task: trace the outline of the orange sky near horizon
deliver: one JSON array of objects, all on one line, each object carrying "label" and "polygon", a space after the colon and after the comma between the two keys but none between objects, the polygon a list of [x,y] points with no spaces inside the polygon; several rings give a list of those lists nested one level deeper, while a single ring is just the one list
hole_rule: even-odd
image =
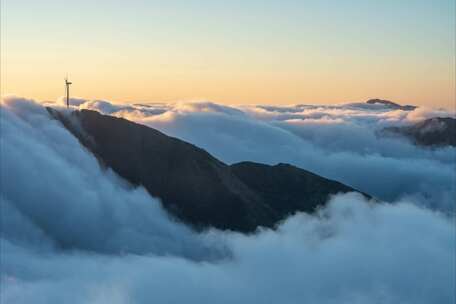
[{"label": "orange sky near horizon", "polygon": [[[391,1],[369,6],[357,0],[344,12],[336,12],[313,2],[286,0],[280,5],[273,1],[244,3],[236,0],[229,4],[217,1],[204,3],[210,14],[201,11],[201,2],[193,0],[186,6],[181,3],[163,7],[161,2],[133,0],[129,6],[112,2],[94,4],[85,0],[72,5],[72,10],[66,10],[66,6],[58,1],[49,0],[29,3],[30,11],[23,11],[21,4],[24,0],[2,2],[1,39],[1,95],[11,94],[41,100],[55,100],[64,94],[63,78],[67,72],[72,82],[71,96],[89,99],[101,99],[124,103],[137,102],[168,102],[192,100],[205,100],[228,104],[325,104],[364,101],[371,98],[387,99],[398,103],[455,109],[456,91],[455,68],[454,8],[454,4],[443,0],[431,6],[424,1],[407,7]],[[82,11],[87,18],[76,26]]]}]

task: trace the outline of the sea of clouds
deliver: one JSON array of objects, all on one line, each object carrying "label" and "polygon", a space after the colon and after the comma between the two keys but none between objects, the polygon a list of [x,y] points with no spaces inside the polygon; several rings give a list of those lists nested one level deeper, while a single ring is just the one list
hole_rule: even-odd
[{"label": "sea of clouds", "polygon": [[409,197],[429,207],[442,210],[454,210],[456,193],[455,181],[456,159],[456,147],[448,147],[436,149],[418,147],[404,138],[382,135],[381,131],[387,127],[409,125],[431,117],[455,117],[455,113],[442,110],[419,107],[412,111],[397,110],[381,104],[356,103],[326,106],[322,105],[266,106],[226,106],[208,102],[202,102],[166,104],[145,104],[127,105],[115,104],[105,101],[85,101],[81,99],[76,102],[78,108],[96,110],[102,113],[125,118],[157,129],[167,134],[190,142],[205,149],[210,153],[229,164],[248,160],[270,164],[289,163],[343,183],[370,194],[382,200],[394,201]]},{"label": "sea of clouds", "polygon": [[413,111],[393,110],[384,106],[358,103],[333,106],[225,106],[207,102],[190,103],[121,105],[103,101],[72,100],[72,109],[66,110],[56,102],[53,106],[67,112],[76,109],[90,109],[139,122],[200,146],[227,163],[248,160],[269,163],[287,162],[342,182],[373,195],[383,202],[368,201],[354,193],[334,196],[323,209],[312,215],[298,214],[285,220],[276,230],[262,229],[251,235],[213,230],[197,233],[174,219],[163,210],[158,199],[150,197],[143,188],[133,188],[110,170],[102,169],[95,158],[58,122],[52,119],[42,105],[33,100],[10,96],[2,99],[0,139],[1,217],[0,264],[0,303],[347,303],[455,303],[455,261],[456,237],[454,213],[456,150],[450,147],[434,149],[417,147],[403,138],[381,136],[378,132],[387,126],[405,125],[430,117],[455,115],[443,110],[417,108]]}]

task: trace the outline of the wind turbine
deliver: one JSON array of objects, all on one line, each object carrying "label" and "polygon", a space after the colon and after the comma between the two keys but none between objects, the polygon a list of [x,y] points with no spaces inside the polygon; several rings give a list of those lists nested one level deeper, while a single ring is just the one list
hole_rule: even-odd
[{"label": "wind turbine", "polygon": [[69,108],[69,88],[72,83],[68,81],[68,76],[66,76],[65,79],[66,96],[66,100],[67,108]]}]

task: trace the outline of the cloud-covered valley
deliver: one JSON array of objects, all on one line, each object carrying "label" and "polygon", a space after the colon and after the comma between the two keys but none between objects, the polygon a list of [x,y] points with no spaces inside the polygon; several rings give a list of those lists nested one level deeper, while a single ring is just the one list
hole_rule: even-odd
[{"label": "cloud-covered valley", "polygon": [[[94,157],[58,121],[53,120],[42,105],[32,100],[10,96],[2,99],[0,148],[1,208],[1,303],[260,303],[452,303],[455,299],[455,246],[454,212],[456,153],[455,147],[428,148],[420,147],[400,137],[383,136],[379,133],[384,127],[405,125],[430,117],[455,116],[447,111],[417,108],[411,111],[393,110],[382,105],[358,103],[333,106],[298,105],[285,107],[255,106],[227,106],[206,102],[191,103],[122,105],[103,101],[74,100],[72,109],[92,109],[141,123],[195,144],[228,163],[249,160],[271,164],[286,162],[342,182],[376,197],[380,201],[369,201],[355,193],[334,196],[326,206],[314,214],[297,214],[283,221],[276,230],[262,229],[251,235],[215,230],[196,232],[173,218],[162,209],[159,199],[151,197],[142,187],[134,188],[110,170],[102,168]],[[52,106],[68,112],[56,102]]]}]

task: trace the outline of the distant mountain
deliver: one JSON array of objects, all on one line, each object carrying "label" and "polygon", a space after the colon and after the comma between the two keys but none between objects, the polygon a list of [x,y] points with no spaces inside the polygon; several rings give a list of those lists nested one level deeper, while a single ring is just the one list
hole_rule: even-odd
[{"label": "distant mountain", "polygon": [[456,146],[456,119],[448,117],[437,117],[422,121],[411,126],[395,127],[386,128],[384,131],[391,134],[399,134],[407,137],[413,141],[416,144],[424,146]]},{"label": "distant mountain", "polygon": [[406,111],[411,111],[417,108],[415,107],[417,106],[409,105],[400,105],[391,101],[387,100],[377,99],[371,99],[365,102],[368,104],[381,104],[389,108],[394,109],[398,109]]},{"label": "distant mountain", "polygon": [[79,139],[81,143],[97,157],[101,163],[111,168],[122,177],[134,185],[143,185],[152,195],[161,199],[165,208],[176,217],[198,228],[213,227],[244,232],[254,231],[259,226],[272,227],[286,216],[299,211],[312,212],[317,206],[325,204],[330,195],[340,192],[357,191],[341,183],[324,178],[302,169],[284,164],[273,166],[249,162],[238,163],[230,166],[218,160],[204,150],[186,142],[166,135],[154,129],[120,118],[104,115],[94,111],[87,110],[75,111],[70,114],[63,114],[53,109],[47,108],[51,115],[61,121],[63,125]]}]

